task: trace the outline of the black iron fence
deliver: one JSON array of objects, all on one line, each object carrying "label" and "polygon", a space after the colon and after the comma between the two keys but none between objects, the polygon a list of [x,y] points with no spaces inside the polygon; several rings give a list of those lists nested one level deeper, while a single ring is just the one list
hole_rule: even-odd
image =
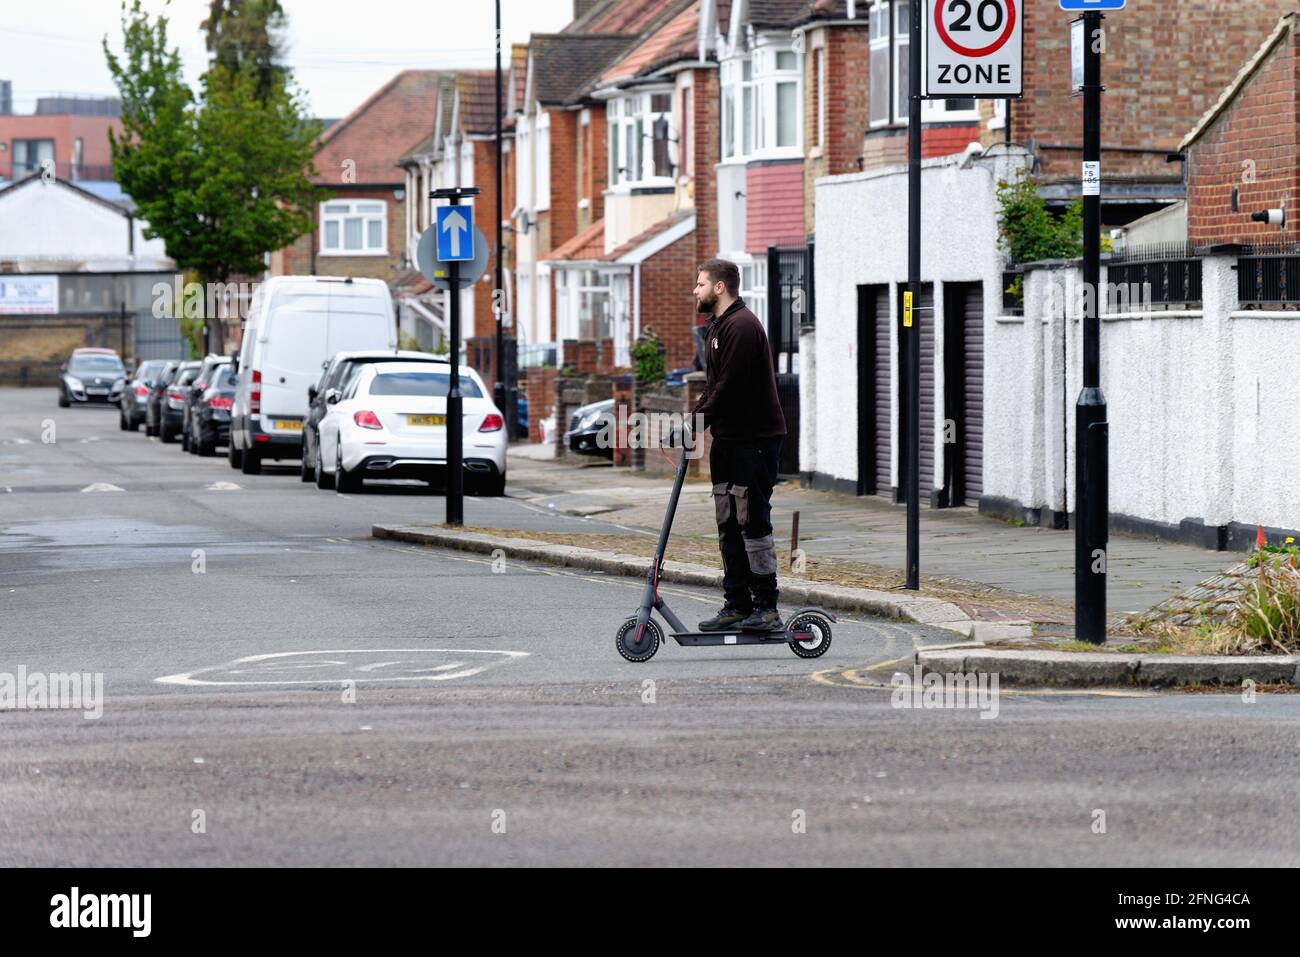
[{"label": "black iron fence", "polygon": [[1188,243],[1159,243],[1117,250],[1106,261],[1111,311],[1122,311],[1127,308],[1176,305],[1199,306],[1202,301],[1202,259],[1197,249]]},{"label": "black iron fence", "polygon": [[780,469],[782,474],[798,474],[799,470],[799,339],[801,331],[815,324],[813,271],[814,261],[814,245],[810,243],[798,246],[769,247],[767,260],[768,300],[767,332],[776,374],[778,396],[786,422],[787,435],[782,449]]},{"label": "black iron fence", "polygon": [[1300,243],[1246,246],[1238,256],[1238,301],[1241,306],[1283,306],[1300,304]]}]

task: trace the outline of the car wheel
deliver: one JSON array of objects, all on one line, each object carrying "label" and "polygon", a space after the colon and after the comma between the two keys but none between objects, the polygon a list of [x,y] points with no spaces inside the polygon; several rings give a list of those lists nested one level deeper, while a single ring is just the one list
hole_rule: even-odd
[{"label": "car wheel", "polygon": [[235,446],[233,436],[229,439],[228,452],[228,460],[229,464],[232,469],[240,469],[242,465],[243,452]]},{"label": "car wheel", "polygon": [[304,435],[304,442],[303,453],[300,465],[300,480],[305,483],[313,481],[315,477],[315,473],[310,464],[310,458],[308,454],[308,443]]},{"label": "car wheel", "polygon": [[261,457],[259,453],[251,448],[242,452],[240,468],[242,473],[248,475],[261,474],[262,464]]},{"label": "car wheel", "polygon": [[70,407],[70,402],[65,392],[61,389],[59,394],[58,405],[61,408],[66,408]]},{"label": "car wheel", "polygon": [[124,413],[120,411],[119,414],[119,427],[121,431],[128,431],[129,429],[127,419]]},{"label": "car wheel", "polygon": [[164,421],[159,428],[159,437],[161,442],[168,444],[174,441],[175,437],[175,433]]},{"label": "car wheel", "polygon": [[354,493],[362,491],[363,483],[359,476],[344,469],[341,459],[341,450],[336,464],[335,481],[336,490],[340,493]]},{"label": "car wheel", "polygon": [[503,472],[482,480],[480,487],[482,495],[494,497],[499,497],[505,494],[506,477]]},{"label": "car wheel", "polygon": [[182,426],[181,431],[181,448],[183,452],[190,452],[190,436],[188,428]]},{"label": "car wheel", "polygon": [[128,431],[137,432],[139,429],[141,422],[136,416],[130,416],[128,419]]},{"label": "car wheel", "polygon": [[211,457],[215,455],[216,445],[215,439],[211,440],[205,440],[200,430],[196,447],[196,453],[201,457]]}]

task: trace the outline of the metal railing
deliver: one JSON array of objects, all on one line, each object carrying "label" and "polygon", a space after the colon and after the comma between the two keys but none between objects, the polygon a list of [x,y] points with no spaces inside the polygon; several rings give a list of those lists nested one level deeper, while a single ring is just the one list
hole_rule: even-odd
[{"label": "metal railing", "polygon": [[1202,259],[1196,247],[1184,242],[1136,246],[1114,252],[1104,262],[1113,300],[1115,289],[1137,289],[1136,295],[1120,296],[1120,301],[1111,303],[1112,308],[1136,301],[1148,306],[1200,305],[1202,301]]},{"label": "metal railing", "polygon": [[1243,247],[1238,257],[1238,301],[1241,306],[1279,306],[1300,304],[1300,243],[1258,245]]}]

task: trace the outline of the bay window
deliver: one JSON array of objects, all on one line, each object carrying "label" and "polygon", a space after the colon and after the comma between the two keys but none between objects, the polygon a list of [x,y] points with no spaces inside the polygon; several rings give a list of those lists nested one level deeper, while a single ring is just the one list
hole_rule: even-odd
[{"label": "bay window", "polygon": [[723,159],[743,159],[757,155],[798,152],[802,144],[801,66],[799,55],[791,49],[762,43],[751,55],[733,58],[722,64]]},{"label": "bay window", "polygon": [[607,108],[608,125],[609,183],[611,187],[622,185],[639,186],[671,184],[676,164],[676,152],[673,148],[672,94],[668,92],[647,92],[618,98],[610,101]]}]

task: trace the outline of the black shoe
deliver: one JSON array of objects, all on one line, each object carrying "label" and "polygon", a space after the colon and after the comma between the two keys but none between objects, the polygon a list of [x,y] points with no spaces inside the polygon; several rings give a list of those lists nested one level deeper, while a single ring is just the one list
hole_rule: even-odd
[{"label": "black shoe", "polygon": [[776,608],[758,608],[740,623],[740,630],[748,632],[766,632],[779,630],[783,623]]},{"label": "black shoe", "polygon": [[718,614],[712,618],[699,622],[700,631],[723,631],[737,626],[750,615],[750,611],[746,609],[739,609],[727,603]]}]

